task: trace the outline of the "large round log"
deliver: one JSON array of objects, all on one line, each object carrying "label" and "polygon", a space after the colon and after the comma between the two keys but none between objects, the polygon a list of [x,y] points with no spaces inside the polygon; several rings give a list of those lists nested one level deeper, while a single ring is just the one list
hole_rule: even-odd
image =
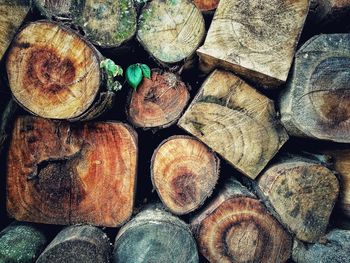
[{"label": "large round log", "polygon": [[55,122],[50,120],[27,116],[16,119],[9,151],[7,166],[7,210],[10,216],[18,220],[52,224],[64,224],[85,223],[110,227],[115,227],[122,224],[129,219],[133,211],[137,163],[137,142],[136,135],[130,127],[122,123],[104,122],[73,125],[66,122]]},{"label": "large round log", "polygon": [[280,100],[280,106],[282,121],[289,133],[295,136],[310,137],[316,139],[328,140],[339,142],[350,143],[350,34],[331,34],[315,36],[303,45],[297,52],[292,75],[286,88],[282,93]]},{"label": "large round log", "polygon": [[184,222],[159,208],[152,207],[148,207],[141,212],[132,220],[120,229],[115,241],[113,255],[113,262],[130,262],[137,263],[148,262],[171,263],[198,263],[198,254],[196,244],[189,228]]},{"label": "large round log", "polygon": [[37,225],[25,223],[18,222],[14,222],[0,232],[0,262],[9,263],[30,263],[34,262],[43,250],[48,242],[46,235],[43,232]]},{"label": "large round log", "polygon": [[137,127],[150,128],[165,128],[177,121],[184,109],[190,97],[187,87],[180,79],[177,75],[169,72],[162,72],[153,70],[151,79],[144,78],[142,83],[135,92],[132,92],[127,109],[128,118],[133,125]]},{"label": "large round log", "polygon": [[72,226],[64,228],[54,239],[48,246],[40,256],[36,262],[39,263],[60,263],[64,262],[85,263],[108,263],[110,254],[110,243],[106,234],[98,228],[91,226],[81,225],[79,226]]},{"label": "large round log", "polygon": [[328,225],[330,215],[332,211],[339,192],[339,185],[336,176],[327,168],[320,164],[297,158],[292,158],[273,165],[266,170],[259,179],[258,184],[261,191],[271,204],[279,216],[283,224],[295,234],[298,239],[309,242],[316,242],[325,232]]},{"label": "large round log", "polygon": [[200,10],[204,13],[212,12],[216,9],[218,5],[220,0],[193,0],[193,1],[199,10]]},{"label": "large round log", "polygon": [[36,115],[47,118],[62,119],[80,119],[96,117],[110,106],[114,93],[106,91],[104,71],[100,68],[101,56],[96,49],[79,35],[73,31],[56,23],[45,21],[36,21],[26,25],[13,41],[7,60],[7,73],[11,90],[16,100],[26,109]]},{"label": "large round log", "polygon": [[256,262],[267,263],[271,262],[278,263],[284,262],[291,256],[292,241],[291,237],[276,220],[271,216],[263,205],[245,188],[241,184],[231,178],[222,190],[212,201],[207,207],[192,219],[191,226],[194,232],[201,253],[212,263],[249,262]]},{"label": "large round log", "polygon": [[170,65],[181,62],[192,56],[201,43],[205,33],[205,29],[204,20],[202,14],[192,2],[188,0],[155,0],[148,3],[142,12],[139,19],[139,28],[137,34],[137,38],[144,48],[159,62],[164,65]]},{"label": "large round log", "polygon": [[189,136],[173,136],[162,142],[153,155],[151,165],[151,174],[153,185],[157,192],[163,203],[172,213],[180,215],[188,213],[200,207],[212,192],[218,179],[219,169],[219,160],[212,151],[199,141]]},{"label": "large round log", "polygon": [[119,47],[134,36],[136,32],[137,22],[136,11],[132,0],[97,1],[89,0],[82,1],[70,0],[49,1],[45,0],[34,0],[36,5],[43,15],[44,15],[48,18],[54,18],[60,20],[68,20],[75,25],[80,27],[86,37],[95,44],[102,47],[111,48]]}]

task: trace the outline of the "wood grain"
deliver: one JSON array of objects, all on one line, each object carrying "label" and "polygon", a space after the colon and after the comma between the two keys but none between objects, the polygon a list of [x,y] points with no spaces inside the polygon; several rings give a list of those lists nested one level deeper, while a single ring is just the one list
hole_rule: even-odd
[{"label": "wood grain", "polygon": [[28,116],[18,118],[15,123],[8,157],[7,170],[7,209],[10,216],[22,221],[28,221],[53,224],[63,224],[86,223],[105,226],[114,227],[123,223],[131,216],[133,210],[137,160],[137,144],[135,134],[127,125],[120,123],[105,122],[97,123],[86,123],[82,125],[72,125],[66,122],[57,122]]},{"label": "wood grain", "polygon": [[258,92],[239,78],[229,72],[216,70],[206,80],[190,106],[178,122],[179,126],[195,136],[205,143],[211,148],[218,153],[236,168],[249,177],[254,179],[288,139],[288,135],[277,118],[273,103],[274,102]]}]

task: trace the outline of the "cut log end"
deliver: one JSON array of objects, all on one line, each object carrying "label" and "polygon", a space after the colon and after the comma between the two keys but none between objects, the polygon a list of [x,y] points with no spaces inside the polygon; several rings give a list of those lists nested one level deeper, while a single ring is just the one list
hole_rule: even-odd
[{"label": "cut log end", "polygon": [[31,22],[18,34],[13,43],[7,61],[7,70],[11,91],[18,102],[27,109],[36,115],[47,118],[66,119],[77,117],[89,109],[98,93],[101,83],[102,78],[99,63],[99,56],[96,49],[85,41],[77,34],[70,30],[55,23],[45,21]]},{"label": "cut log end", "polygon": [[211,193],[218,179],[219,167],[219,160],[204,144],[193,138],[186,136],[174,136],[163,142],[155,151],[152,158],[151,170],[152,174],[152,180],[153,184],[165,206],[171,211],[176,214],[186,214],[198,208]]},{"label": "cut log end", "polygon": [[262,192],[272,205],[284,224],[295,234],[298,239],[309,242],[316,242],[325,232],[328,225],[330,215],[333,209],[336,200],[338,196],[339,187],[337,178],[331,171],[322,165],[300,161],[296,161],[290,160],[290,161],[277,164],[269,168],[259,179],[259,186]]},{"label": "cut log end", "polygon": [[205,31],[204,19],[201,13],[191,1],[187,0],[156,0],[149,3],[142,11],[139,21],[139,28],[137,34],[137,38],[146,50],[160,63],[166,65],[179,63],[193,55],[204,37]]},{"label": "cut log end", "polygon": [[79,127],[63,122],[57,122],[31,117],[22,117],[16,120],[9,152],[8,161],[7,190],[7,208],[10,215],[18,220],[54,224],[90,223],[96,225],[114,227],[123,223],[130,218],[133,209],[137,160],[137,142],[134,134],[128,126],[118,123],[89,123]]},{"label": "cut log end", "polygon": [[220,0],[193,0],[198,9],[205,13],[207,12],[214,11],[217,7],[219,3]]},{"label": "cut log end", "polygon": [[175,74],[168,72],[163,72],[153,71],[151,80],[144,78],[141,86],[137,90],[137,92],[133,92],[131,96],[127,111],[130,122],[137,127],[150,128],[164,128],[169,126],[175,122],[179,118],[187,103],[190,97],[187,87]]}]

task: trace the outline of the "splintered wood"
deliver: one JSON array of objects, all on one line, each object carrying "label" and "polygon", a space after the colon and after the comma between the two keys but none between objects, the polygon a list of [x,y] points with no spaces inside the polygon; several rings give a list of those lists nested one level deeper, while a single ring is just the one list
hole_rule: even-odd
[{"label": "splintered wood", "polygon": [[7,170],[7,207],[9,215],[19,220],[52,224],[64,224],[87,223],[104,226],[115,227],[125,222],[131,216],[133,209],[136,173],[137,153],[136,139],[132,130],[126,124],[106,122],[100,123],[87,123],[81,126],[71,125],[66,122],[55,122],[33,117],[21,117],[16,120],[8,157]]},{"label": "splintered wood", "polygon": [[197,52],[208,71],[218,66],[232,70],[240,75],[256,81],[265,86],[275,86],[281,84],[286,81],[293,58],[295,49],[308,11],[309,0],[298,0],[294,1],[286,0],[221,0],[217,9],[204,44]]},{"label": "splintered wood", "polygon": [[236,168],[249,177],[254,179],[288,139],[288,135],[278,120],[276,114],[273,101],[259,93],[239,78],[228,72],[216,70],[210,75],[201,88],[199,92],[188,109],[179,121],[178,125],[201,140],[228,161]]}]

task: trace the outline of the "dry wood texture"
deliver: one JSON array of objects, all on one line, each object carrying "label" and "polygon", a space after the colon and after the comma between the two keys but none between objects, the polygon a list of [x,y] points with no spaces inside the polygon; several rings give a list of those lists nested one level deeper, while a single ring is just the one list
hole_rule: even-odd
[{"label": "dry wood texture", "polygon": [[109,263],[110,247],[110,243],[106,234],[98,228],[91,226],[80,225],[67,227],[60,232],[48,246],[40,256],[36,262],[39,263],[61,263],[65,262],[84,263]]},{"label": "dry wood texture", "polygon": [[270,215],[262,204],[245,188],[241,184],[231,178],[222,190],[202,212],[193,219],[191,225],[195,234],[200,251],[210,262],[224,263],[233,262],[257,262],[264,263],[272,262],[277,263],[284,262],[291,256],[292,239],[289,235],[275,219]]},{"label": "dry wood texture", "polygon": [[247,0],[221,0],[217,9],[204,44],[197,52],[207,69],[210,70],[218,66],[231,70],[241,75],[257,82],[265,86],[276,86],[286,81],[293,58],[296,45],[308,11],[309,0],[298,0],[294,1],[286,0]]},{"label": "dry wood texture", "polygon": [[67,20],[80,27],[86,37],[95,44],[104,47],[117,47],[129,40],[135,35],[137,23],[136,11],[132,0],[97,1],[91,0],[80,1],[74,0],[34,0],[36,5],[43,15],[49,18],[53,18],[65,21]]},{"label": "dry wood texture", "polygon": [[28,24],[16,37],[11,47],[7,61],[7,70],[11,91],[18,102],[29,111],[41,117],[59,119],[90,118],[103,112],[110,102],[113,93],[103,90],[104,75],[100,67],[101,56],[95,48],[84,40],[75,32],[56,23],[45,21],[37,21]]},{"label": "dry wood texture", "polygon": [[287,140],[288,136],[278,119],[277,119],[273,101],[259,93],[239,78],[228,72],[215,70],[204,83],[198,94],[188,109],[179,121],[178,125],[201,140],[228,161],[236,168],[249,177],[254,179]]},{"label": "dry wood texture", "polygon": [[214,11],[217,7],[219,3],[220,0],[193,0],[198,9],[205,13],[207,12]]},{"label": "dry wood texture", "polygon": [[14,222],[0,232],[0,262],[5,263],[33,263],[44,249],[48,241],[45,235],[41,229],[37,225],[18,222]]},{"label": "dry wood texture", "polygon": [[328,225],[330,215],[332,211],[339,192],[339,187],[337,178],[329,169],[319,164],[305,161],[301,159],[296,158],[294,159],[289,159],[268,168],[259,179],[258,185],[261,191],[271,204],[279,216],[283,224],[301,240],[309,242],[316,242],[325,232]]},{"label": "dry wood texture", "polygon": [[9,215],[19,220],[55,224],[71,224],[84,222],[99,225],[114,227],[123,223],[131,216],[133,208],[136,175],[137,149],[135,134],[126,124],[108,122],[100,123],[88,123],[77,126],[71,125],[66,122],[55,122],[33,117],[22,117],[16,120],[9,152],[7,167],[7,207]]},{"label": "dry wood texture", "polygon": [[184,222],[168,213],[157,207],[147,207],[132,220],[120,229],[115,241],[113,255],[113,262],[124,262],[141,263],[146,262],[169,263],[198,263],[198,254],[196,244],[189,228]]},{"label": "dry wood texture", "polygon": [[293,260],[297,263],[338,263],[349,262],[350,254],[350,230],[332,229],[319,243],[313,244],[304,244],[297,240],[294,241],[293,252]]},{"label": "dry wood texture", "polygon": [[1,60],[12,40],[16,32],[23,22],[29,11],[30,6],[28,0],[0,0],[0,56],[0,60]]},{"label": "dry wood texture", "polygon": [[177,75],[169,72],[162,72],[153,70],[151,79],[144,78],[142,84],[138,87],[137,92],[132,92],[127,110],[128,118],[133,125],[137,127],[150,128],[165,128],[177,121],[187,104],[190,97],[187,87],[180,79]]},{"label": "dry wood texture", "polygon": [[350,34],[331,34],[315,36],[303,45],[297,53],[292,75],[287,87],[282,93],[280,100],[280,106],[282,121],[289,133],[296,136],[301,136],[346,143],[350,143]]},{"label": "dry wood texture", "polygon": [[201,43],[205,33],[204,19],[201,13],[191,1],[187,0],[155,0],[148,3],[148,5],[143,9],[139,19],[139,28],[137,34],[137,38],[144,48],[159,62],[166,65],[171,64],[178,63],[192,56]]},{"label": "dry wood texture", "polygon": [[163,142],[155,151],[152,158],[151,169],[152,182],[160,197],[164,205],[174,214],[186,214],[196,209],[202,205],[207,197],[210,196],[218,179],[219,169],[219,159],[215,156],[213,152],[202,143],[196,139],[186,136],[173,136]]}]

